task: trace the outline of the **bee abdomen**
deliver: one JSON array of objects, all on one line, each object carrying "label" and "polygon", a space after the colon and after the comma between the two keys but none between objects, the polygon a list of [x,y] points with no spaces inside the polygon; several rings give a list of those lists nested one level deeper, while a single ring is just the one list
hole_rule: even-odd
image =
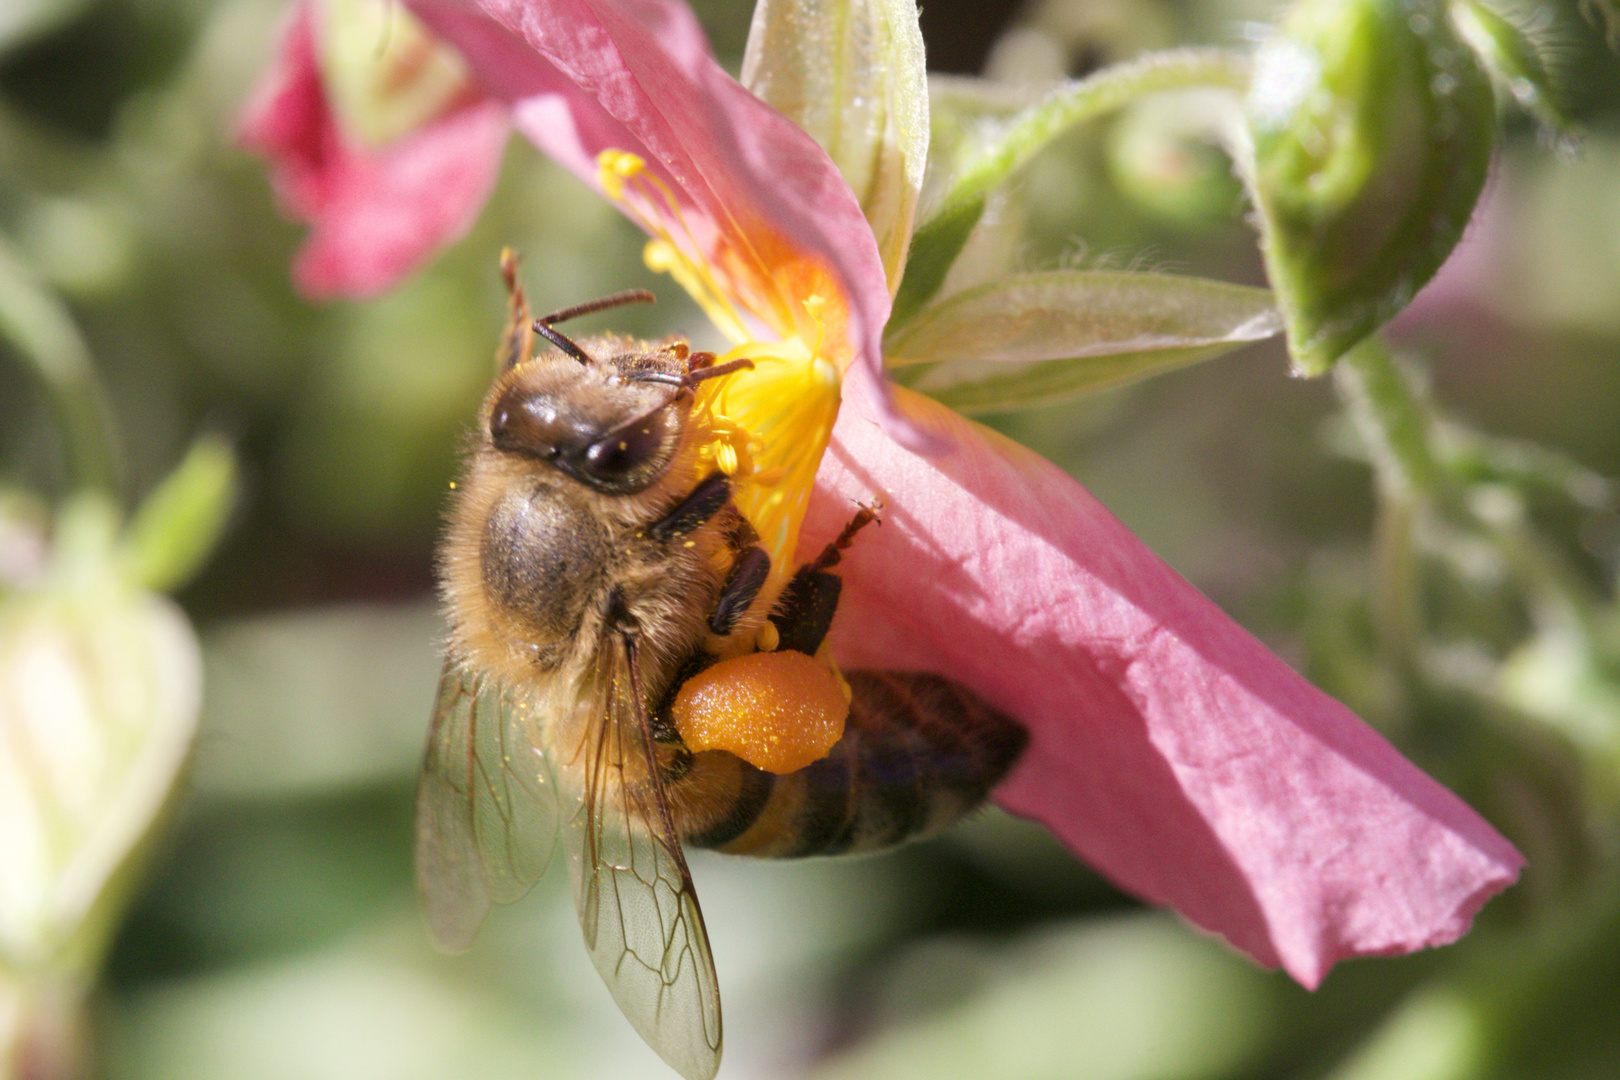
[{"label": "bee abdomen", "polygon": [[793,857],[873,851],[937,832],[979,806],[1016,760],[1028,740],[1023,728],[958,683],[933,674],[861,671],[846,673],[853,695],[845,733],[827,757],[795,773],[776,777],[725,754],[699,754],[692,771],[678,783],[687,813],[684,839],[695,846],[764,857]]}]

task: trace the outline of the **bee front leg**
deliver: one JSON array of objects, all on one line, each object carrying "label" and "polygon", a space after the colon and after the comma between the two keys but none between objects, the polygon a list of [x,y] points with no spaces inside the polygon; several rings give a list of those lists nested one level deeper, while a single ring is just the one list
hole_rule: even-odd
[{"label": "bee front leg", "polygon": [[496,354],[497,369],[503,372],[531,358],[533,349],[532,317],[522,284],[518,279],[518,258],[514,250],[508,247],[503,249],[500,256],[500,272],[508,294],[508,321]]},{"label": "bee front leg", "polygon": [[689,534],[714,517],[731,499],[730,481],[723,473],[715,472],[697,484],[695,488],[664,517],[648,526],[647,533],[656,540],[665,541],[675,539]]}]

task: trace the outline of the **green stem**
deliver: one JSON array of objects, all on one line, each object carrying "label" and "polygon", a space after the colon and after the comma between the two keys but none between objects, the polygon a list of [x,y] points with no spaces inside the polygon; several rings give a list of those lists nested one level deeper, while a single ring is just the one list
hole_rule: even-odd
[{"label": "green stem", "polygon": [[998,137],[960,170],[926,222],[917,229],[888,325],[892,331],[906,324],[935,295],[983,213],[987,195],[1067,129],[1117,109],[1138,98],[1156,92],[1204,88],[1246,91],[1250,77],[1247,56],[1223,49],[1183,49],[1159,53],[1104,69],[1082,80],[1062,85],[1042,100],[1013,117]]},{"label": "green stem", "polygon": [[1394,667],[1409,676],[1414,674],[1422,625],[1422,610],[1415,536],[1418,515],[1444,498],[1441,470],[1433,452],[1434,421],[1411,378],[1377,337],[1369,338],[1345,355],[1335,367],[1336,387],[1371,454],[1380,494],[1374,549],[1376,578],[1373,611],[1381,645]]},{"label": "green stem", "polygon": [[62,442],[68,477],[74,486],[115,494],[118,481],[118,456],[109,412],[87,346],[65,306],[40,281],[15,250],[0,237],[0,338],[10,342],[42,387],[55,418]]},{"label": "green stem", "polygon": [[1423,501],[1439,496],[1440,467],[1432,452],[1433,419],[1410,378],[1378,338],[1368,338],[1341,358],[1335,369],[1337,388],[1371,453],[1381,488],[1386,496],[1404,496]]},{"label": "green stem", "polygon": [[1246,55],[1223,49],[1204,48],[1166,51],[1103,69],[1084,79],[1063,86],[1016,117],[996,144],[962,170],[940,203],[939,216],[947,215],[983,198],[994,187],[1024,165],[1058,135],[1069,128],[1112,111],[1148,94],[1176,90],[1210,88],[1247,91],[1250,67]]},{"label": "green stem", "polygon": [[1372,615],[1379,643],[1388,663],[1401,675],[1406,685],[1411,685],[1419,670],[1417,659],[1422,635],[1422,598],[1419,583],[1419,562],[1414,533],[1418,512],[1416,503],[1408,497],[1387,495],[1379,500],[1373,542],[1373,558],[1375,585],[1371,602]]}]

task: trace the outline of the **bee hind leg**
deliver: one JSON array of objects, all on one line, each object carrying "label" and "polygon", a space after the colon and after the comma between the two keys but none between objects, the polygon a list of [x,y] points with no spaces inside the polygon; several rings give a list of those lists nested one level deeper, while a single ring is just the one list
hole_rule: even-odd
[{"label": "bee hind leg", "polygon": [[814,656],[828,631],[840,597],[842,580],[829,570],[838,564],[857,532],[877,519],[876,508],[863,505],[837,537],[825,547],[817,559],[801,567],[785,587],[770,618],[778,633],[778,648],[795,650]]}]

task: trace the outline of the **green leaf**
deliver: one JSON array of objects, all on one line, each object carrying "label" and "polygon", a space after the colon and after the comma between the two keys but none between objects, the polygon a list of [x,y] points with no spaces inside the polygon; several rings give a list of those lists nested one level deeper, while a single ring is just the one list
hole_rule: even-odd
[{"label": "green leaf", "polygon": [[[1283,328],[1268,291],[1219,282],[1160,274],[1068,270],[1018,275],[958,293],[924,311],[885,344],[887,360],[902,381],[962,411],[992,411],[1043,403],[1112,387],[1212,357],[1279,332]],[[912,375],[904,367],[927,364]]]},{"label": "green leaf", "polygon": [[812,1080],[933,1080],[938,1077],[1085,1078],[1089,1080],[1209,1080],[1254,1074],[1251,1065],[1288,1022],[1269,979],[1214,942],[1189,933],[1161,913],[1092,919],[1042,928],[991,948],[975,941],[931,942],[900,953],[886,972],[891,1022],[822,1062],[809,1074]]},{"label": "green leaf", "polygon": [[742,83],[809,133],[828,153],[855,192],[875,234],[891,288],[895,288],[905,263],[928,151],[929,108],[925,60],[915,0],[761,0],[755,10],[741,72]]},{"label": "green leaf", "polygon": [[124,542],[128,570],[133,581],[153,591],[168,592],[184,583],[201,567],[222,534],[234,495],[235,459],[230,447],[222,438],[206,436],[197,441],[174,471],[147,497],[131,521]]},{"label": "green leaf", "polygon": [[1483,186],[1495,130],[1494,102],[1487,79],[1437,3],[1394,0],[1303,0],[1258,52],[1247,110],[1254,155],[1249,177],[1259,214],[1267,270],[1287,320],[1289,345],[1296,369],[1305,374],[1322,374],[1341,355],[1400,311],[1437,270],[1458,240]]},{"label": "green leaf", "polygon": [[904,327],[939,290],[984,211],[983,198],[960,205],[951,212],[937,216],[915,234],[903,277],[893,302],[888,328]]},{"label": "green leaf", "polygon": [[1527,718],[1546,725],[1569,740],[1585,759],[1596,786],[1611,795],[1620,784],[1620,684],[1613,669],[1590,640],[1574,626],[1564,626],[1535,635],[1512,652],[1498,669],[1496,691]]},{"label": "green leaf", "polygon": [[1492,1041],[1490,1017],[1477,1001],[1439,980],[1409,996],[1329,1074],[1329,1080],[1463,1080],[1488,1074],[1488,1063],[1496,1051]]},{"label": "green leaf", "polygon": [[1159,53],[1100,71],[1082,80],[1061,84],[1032,103],[1014,109],[1022,94],[986,84],[980,94],[968,90],[965,80],[949,80],[934,97],[935,107],[944,113],[934,124],[939,147],[929,153],[928,201],[922,213],[890,324],[899,327],[934,297],[983,211],[986,197],[1011,178],[1053,140],[1078,125],[1154,92],[1197,87],[1216,87],[1242,91],[1247,85],[1247,63],[1229,51],[1210,49],[1187,49]]}]

